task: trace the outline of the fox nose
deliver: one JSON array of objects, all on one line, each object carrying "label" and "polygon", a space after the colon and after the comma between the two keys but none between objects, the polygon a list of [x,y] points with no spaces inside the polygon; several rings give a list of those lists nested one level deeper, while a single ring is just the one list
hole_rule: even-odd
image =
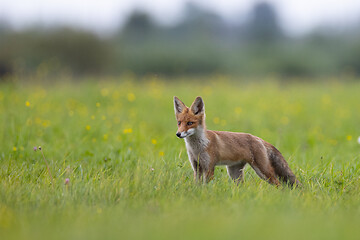
[{"label": "fox nose", "polygon": [[177,137],[180,137],[181,135],[180,131],[179,133],[178,131],[176,134]]}]

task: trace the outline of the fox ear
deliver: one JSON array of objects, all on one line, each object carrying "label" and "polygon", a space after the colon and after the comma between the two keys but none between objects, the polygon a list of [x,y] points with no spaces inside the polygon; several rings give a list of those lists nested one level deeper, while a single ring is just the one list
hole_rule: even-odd
[{"label": "fox ear", "polygon": [[175,114],[178,114],[183,112],[183,111],[186,107],[184,103],[178,98],[175,95],[174,97],[174,106]]},{"label": "fox ear", "polygon": [[196,115],[199,114],[204,113],[205,110],[204,103],[201,97],[197,97],[192,104],[190,108],[192,112]]}]

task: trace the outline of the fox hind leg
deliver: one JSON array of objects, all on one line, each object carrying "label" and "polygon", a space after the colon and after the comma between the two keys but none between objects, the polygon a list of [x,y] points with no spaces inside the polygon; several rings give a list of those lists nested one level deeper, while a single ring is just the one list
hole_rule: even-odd
[{"label": "fox hind leg", "polygon": [[238,184],[243,181],[243,171],[246,164],[246,162],[242,162],[240,163],[235,165],[227,166],[227,171],[229,176],[232,180]]},{"label": "fox hind leg", "polygon": [[265,152],[257,152],[257,154],[254,154],[254,159],[250,164],[251,166],[255,171],[259,177],[267,181],[272,184],[276,185],[280,185],[280,183],[276,176],[274,168],[272,166],[269,158]]}]

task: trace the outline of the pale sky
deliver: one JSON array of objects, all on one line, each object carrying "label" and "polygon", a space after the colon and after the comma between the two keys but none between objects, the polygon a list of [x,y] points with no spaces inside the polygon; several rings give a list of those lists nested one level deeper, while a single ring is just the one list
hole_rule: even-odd
[{"label": "pale sky", "polygon": [[[0,0],[0,20],[5,20],[18,29],[34,24],[39,23],[45,26],[50,26],[56,24],[63,24],[75,26],[95,31],[99,33],[109,33],[118,27],[131,12],[136,8],[144,10],[150,13],[158,21],[165,24],[170,24],[175,22],[180,18],[183,7],[187,0],[79,0]],[[296,34],[300,34],[310,30],[317,26],[325,24],[344,26],[349,23],[360,23],[360,0],[268,0],[268,2],[273,3],[279,14],[282,26],[291,33]],[[193,2],[210,9],[221,15],[224,18],[228,20],[240,19],[245,14],[249,12],[254,3],[261,1],[259,0],[193,0]]]}]

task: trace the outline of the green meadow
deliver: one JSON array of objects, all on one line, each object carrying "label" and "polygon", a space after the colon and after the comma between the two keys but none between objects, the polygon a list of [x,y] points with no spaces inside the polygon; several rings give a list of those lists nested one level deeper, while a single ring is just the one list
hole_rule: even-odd
[{"label": "green meadow", "polygon": [[[360,233],[360,119],[360,81],[341,82],[334,80],[321,81],[283,82],[271,79],[251,82],[229,80],[223,77],[215,77],[206,80],[184,79],[149,79],[137,81],[127,76],[110,80],[44,83],[27,83],[25,79],[0,84],[0,239],[240,239],[359,239]],[[244,183],[237,186],[228,178],[225,167],[216,167],[215,179],[208,184],[195,184],[183,141],[175,136],[177,128],[173,107],[174,94],[189,106],[196,96],[202,96],[205,103],[207,128],[214,130],[248,132],[260,137],[276,146],[282,153],[303,186],[295,189],[283,186],[277,188],[260,179],[250,167],[246,167]]]}]

